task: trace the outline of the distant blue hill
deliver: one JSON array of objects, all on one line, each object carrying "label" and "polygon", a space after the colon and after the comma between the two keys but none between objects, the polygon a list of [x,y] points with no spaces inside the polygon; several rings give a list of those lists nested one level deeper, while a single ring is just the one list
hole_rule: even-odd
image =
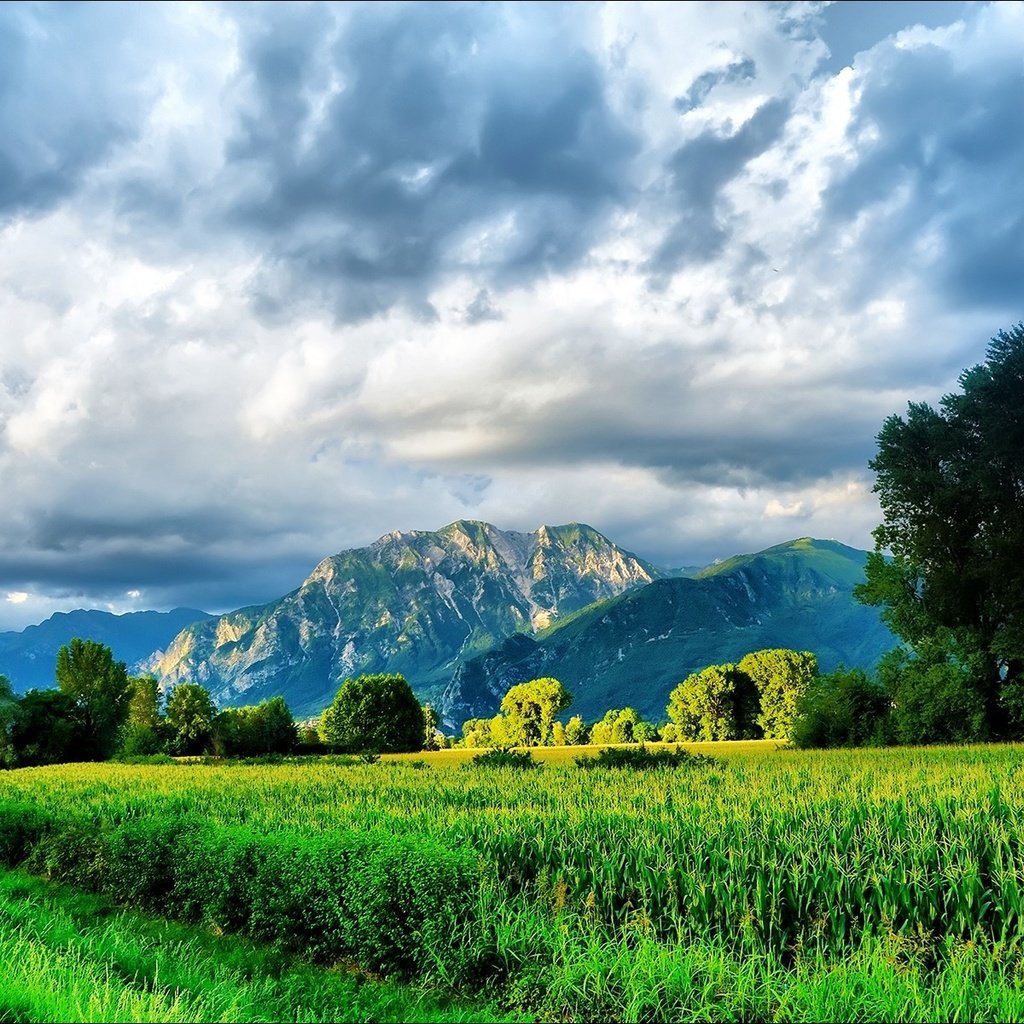
[{"label": "distant blue hill", "polygon": [[59,649],[75,637],[97,641],[110,647],[116,659],[125,662],[131,672],[154,651],[164,648],[184,627],[212,617],[207,613],[196,609],[177,608],[167,612],[143,611],[118,615],[100,610],[79,610],[55,613],[43,622],[21,630],[0,633],[0,673],[8,677],[18,693],[34,688],[48,688],[55,685],[55,662]]}]

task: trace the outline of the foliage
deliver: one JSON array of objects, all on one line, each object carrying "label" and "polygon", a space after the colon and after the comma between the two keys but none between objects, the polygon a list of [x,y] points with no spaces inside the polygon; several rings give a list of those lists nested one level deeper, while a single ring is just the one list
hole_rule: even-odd
[{"label": "foliage", "polygon": [[496,747],[474,757],[471,762],[471,766],[487,768],[509,768],[519,770],[537,768],[540,764],[529,751],[518,751],[503,747]]},{"label": "foliage", "polygon": [[194,755],[204,753],[212,744],[214,720],[216,716],[216,707],[208,691],[198,684],[184,682],[176,685],[168,697],[165,717],[172,753],[184,755]]},{"label": "foliage", "polygon": [[572,703],[573,697],[556,678],[542,677],[511,687],[502,699],[500,706],[506,738],[514,746],[534,746],[549,743],[552,724],[556,715]]},{"label": "foliage", "polygon": [[10,727],[10,744],[16,766],[30,766],[47,765],[88,759],[94,750],[91,739],[86,733],[82,720],[80,706],[70,695],[59,690],[30,690],[19,699]]},{"label": "foliage", "polygon": [[[190,922],[206,921],[219,929],[236,931],[301,952],[322,963],[348,957],[369,971],[406,976],[433,970],[433,957],[444,956],[450,969],[461,966],[467,953],[459,946],[464,927],[473,924],[480,878],[475,856],[446,849],[436,842],[378,831],[334,833],[329,839],[284,832],[265,835],[240,826],[214,828],[201,819],[166,816],[123,821],[98,832],[94,824],[64,813],[48,814],[11,803],[0,805],[0,851],[7,851],[7,866],[23,866],[52,878],[108,894],[143,909]],[[2,842],[4,834],[22,828],[17,844]]]},{"label": "foliage", "polygon": [[708,741],[734,739],[757,738],[762,734],[758,721],[758,695],[751,677],[732,664],[710,666],[689,676],[670,693],[667,714],[681,738]]},{"label": "foliage", "polygon": [[332,703],[321,716],[319,731],[324,742],[344,750],[354,751],[397,752],[422,750],[424,740],[425,723],[423,710],[404,677],[400,675],[365,675],[344,680]]},{"label": "foliage", "polygon": [[672,750],[664,748],[653,750],[642,744],[637,748],[607,748],[599,751],[596,757],[584,757],[576,759],[576,766],[588,770],[598,768],[643,770],[666,768],[723,767],[722,762],[710,756],[691,753],[677,747]]},{"label": "foliage", "polygon": [[132,726],[144,726],[155,730],[159,727],[161,719],[160,711],[161,695],[158,680],[154,676],[128,677],[128,696],[127,725]]},{"label": "foliage", "polygon": [[909,403],[906,418],[894,415],[886,419],[878,436],[878,452],[872,463],[884,521],[874,532],[875,549],[866,566],[867,581],[855,593],[865,603],[882,607],[884,620],[933,667],[938,664],[926,648],[944,647],[947,662],[977,671],[971,680],[981,699],[987,732],[993,736],[1007,735],[1010,724],[1002,692],[1024,678],[1024,431],[1024,324],[999,332],[988,347],[986,361],[960,374],[960,392],[943,396],[937,410],[924,403]]},{"label": "foliage", "polygon": [[751,679],[758,693],[759,709],[757,723],[765,738],[788,740],[790,736],[798,702],[818,672],[817,657],[809,651],[799,652],[786,649],[767,649],[747,654],[736,667]]},{"label": "foliage", "polygon": [[792,741],[798,748],[817,747],[848,747],[870,743],[879,744],[891,739],[889,716],[891,700],[885,690],[859,669],[849,670],[840,669],[835,672],[817,677],[799,701],[792,732]]},{"label": "foliage", "polygon": [[59,649],[56,662],[56,678],[59,689],[75,702],[81,724],[83,745],[82,754],[86,759],[106,759],[112,755],[117,746],[118,732],[127,719],[130,695],[130,689],[125,663],[114,661],[110,648],[97,642],[76,637]]},{"label": "foliage", "polygon": [[160,728],[145,724],[129,722],[122,730],[118,754],[119,759],[157,755],[163,753],[166,747],[166,737]]},{"label": "foliage", "polygon": [[431,703],[423,704],[424,728],[423,750],[430,750],[442,749],[444,742],[444,736],[439,732],[440,717]]},{"label": "foliage", "polygon": [[491,719],[469,719],[464,722],[462,728],[464,746],[473,748],[484,747],[489,747],[493,745],[491,723]]},{"label": "foliage", "polygon": [[218,753],[224,756],[254,756],[290,753],[296,745],[297,735],[293,718],[284,697],[276,696],[253,706],[223,709],[214,719],[213,726],[214,747]]},{"label": "foliage", "polygon": [[12,739],[12,733],[18,714],[18,700],[7,677],[0,673],[0,768],[10,768],[15,766],[17,762],[17,752]]},{"label": "foliage", "polygon": [[[277,944],[257,944],[232,935],[213,934],[210,929],[120,909],[108,898],[36,879],[20,871],[0,873],[0,1003],[6,1021],[155,1021],[188,1024],[205,1021],[306,1021],[311,1023],[426,1020],[451,1023],[467,1021],[467,1006],[446,1007],[446,1001],[397,983],[368,983],[356,972],[316,966],[283,952]],[[493,1019],[480,1009],[471,1016],[473,1020]]]},{"label": "foliage", "polygon": [[573,715],[567,722],[565,728],[565,743],[568,745],[582,745],[588,741],[589,732],[584,722],[583,718],[579,715]]},{"label": "foliage", "polygon": [[591,727],[589,741],[593,745],[639,743],[645,738],[650,739],[655,727],[649,723],[644,722],[636,709],[628,707],[620,709],[610,709],[603,717]]},{"label": "foliage", "polygon": [[986,739],[987,724],[984,703],[974,682],[978,666],[957,664],[944,648],[923,644],[921,655],[899,647],[883,657],[878,667],[879,682],[892,700],[891,715],[893,738],[901,743],[924,743],[977,741]]}]

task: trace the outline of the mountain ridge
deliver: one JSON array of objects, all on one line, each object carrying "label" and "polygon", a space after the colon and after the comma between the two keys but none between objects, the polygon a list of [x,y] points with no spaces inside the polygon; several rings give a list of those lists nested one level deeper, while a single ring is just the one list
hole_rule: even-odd
[{"label": "mountain ridge", "polygon": [[691,672],[709,664],[736,661],[750,651],[770,646],[813,650],[824,672],[843,663],[850,667],[872,668],[880,655],[898,643],[874,609],[854,602],[852,589],[862,579],[867,552],[834,542],[802,538],[751,554],[736,556],[706,568],[695,577],[666,578],[584,609],[535,637],[511,638],[459,666],[440,700],[440,710],[450,728],[469,718],[492,716],[509,685],[540,675],[556,675],[576,697],[567,713],[595,717],[611,706],[631,705],[654,719],[663,718],[669,691]]},{"label": "mountain ridge", "polygon": [[208,612],[189,608],[177,608],[164,612],[146,610],[118,614],[98,609],[77,609],[67,612],[55,612],[42,622],[30,625],[19,631],[0,632],[0,672],[8,677],[18,693],[33,688],[47,688],[54,685],[55,665],[58,649],[76,636],[97,641],[111,647],[115,657],[125,662],[131,672],[137,671],[148,659],[155,648],[164,646],[184,628],[193,622],[210,617]]},{"label": "mountain ridge", "polygon": [[392,531],[364,548],[351,549],[323,558],[300,586],[277,601],[236,611],[189,627],[147,663],[166,687],[186,678],[204,684],[220,703],[249,702],[284,691],[299,714],[319,711],[346,675],[393,670],[407,675],[421,693],[441,692],[456,664],[515,633],[542,629],[563,614],[666,575],[665,571],[614,544],[596,530],[582,522],[541,527],[529,533],[505,531],[479,520],[458,520],[436,531]]}]

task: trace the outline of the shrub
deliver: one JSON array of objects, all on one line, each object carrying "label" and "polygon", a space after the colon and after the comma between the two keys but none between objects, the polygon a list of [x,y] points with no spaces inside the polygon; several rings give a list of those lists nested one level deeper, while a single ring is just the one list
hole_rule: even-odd
[{"label": "shrub", "polygon": [[576,766],[587,770],[599,768],[643,770],[666,768],[692,768],[703,767],[718,768],[722,767],[722,762],[706,755],[691,753],[680,748],[652,750],[643,745],[635,748],[609,748],[600,751],[596,757],[585,757],[577,759]]},{"label": "shrub", "polygon": [[467,767],[506,768],[518,770],[537,768],[541,765],[528,750],[521,752],[506,748],[494,748],[474,757]]}]

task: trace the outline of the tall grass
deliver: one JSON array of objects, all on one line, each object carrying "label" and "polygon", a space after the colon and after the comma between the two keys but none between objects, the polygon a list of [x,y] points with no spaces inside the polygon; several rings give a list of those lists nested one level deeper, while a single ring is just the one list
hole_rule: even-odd
[{"label": "tall grass", "polygon": [[367,980],[343,971],[317,969],[272,949],[128,912],[118,912],[104,899],[45,883],[17,872],[0,875],[0,1021],[226,1021],[489,1021],[497,1018],[487,1009],[448,1003],[406,987]]},{"label": "tall grass", "polygon": [[[11,772],[0,776],[0,798],[31,802],[40,814],[73,815],[100,833],[158,822],[201,819],[213,833],[238,829],[271,842],[287,834],[327,846],[357,833],[407,838],[411,849],[472,852],[480,869],[475,889],[464,888],[452,913],[494,976],[504,980],[511,1008],[528,1009],[561,1000],[554,1012],[607,1003],[619,1014],[649,1020],[644,985],[657,994],[658,1014],[693,998],[686,970],[703,986],[699,964],[730,964],[732,992],[776,1011],[813,1017],[814,993],[889,991],[908,958],[920,991],[900,988],[907,1013],[924,992],[933,1008],[962,996],[967,977],[1015,1000],[1024,938],[1024,749],[1013,746],[810,752],[722,747],[723,763],[637,773],[548,764],[532,772],[383,761],[374,765],[168,766],[85,765]],[[465,980],[446,953],[427,950],[418,970],[442,979]],[[802,971],[814,976],[794,995]],[[758,984],[742,982],[749,967]],[[417,943],[436,941],[411,932]]]}]

